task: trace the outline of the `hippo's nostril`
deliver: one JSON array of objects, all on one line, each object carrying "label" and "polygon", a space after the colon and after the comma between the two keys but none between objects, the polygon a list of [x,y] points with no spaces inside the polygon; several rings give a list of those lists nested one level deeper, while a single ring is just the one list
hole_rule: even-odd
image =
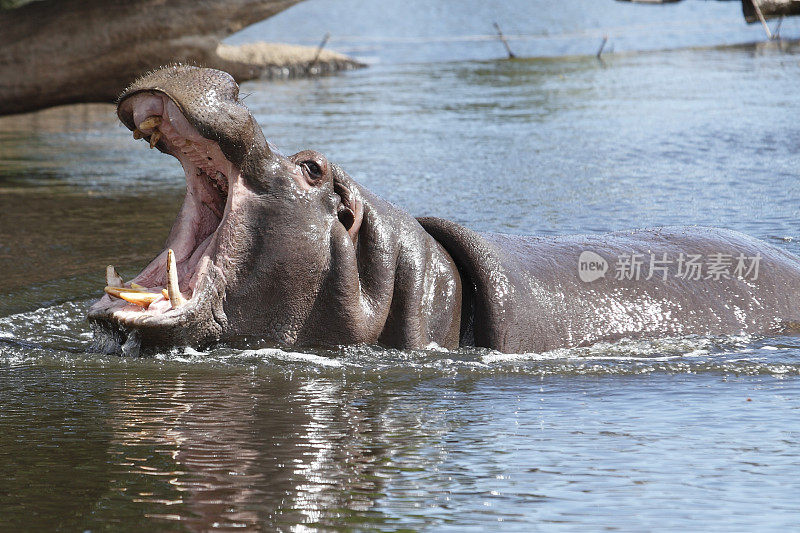
[{"label": "hippo's nostril", "polygon": [[337,214],[339,220],[345,228],[346,230],[350,230],[353,225],[355,221],[355,216],[352,210],[341,204]]}]

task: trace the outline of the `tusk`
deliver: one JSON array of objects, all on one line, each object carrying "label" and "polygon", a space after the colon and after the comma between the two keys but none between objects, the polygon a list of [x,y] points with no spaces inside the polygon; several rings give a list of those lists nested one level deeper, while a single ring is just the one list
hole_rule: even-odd
[{"label": "tusk", "polygon": [[184,304],[186,301],[180,292],[179,285],[176,260],[172,249],[168,249],[167,266],[167,291],[173,310]]},{"label": "tusk", "polygon": [[144,135],[138,128],[133,131],[133,138],[137,140],[141,139]]},{"label": "tusk", "polygon": [[149,290],[148,288],[133,282],[132,283],[131,281],[130,286],[132,289]]},{"label": "tusk", "polygon": [[116,271],[113,265],[108,265],[106,269],[106,284],[111,287],[123,287],[123,280]]},{"label": "tusk", "polygon": [[130,303],[146,308],[155,301],[162,298],[162,294],[158,293],[128,292],[121,292],[119,296],[122,299]]},{"label": "tusk", "polygon": [[156,130],[151,135],[149,140],[149,144],[151,149],[155,147],[158,142],[161,138],[162,137],[162,133],[160,131]]},{"label": "tusk", "polygon": [[138,130],[148,130],[153,129],[159,126],[162,122],[162,117],[154,115],[147,118],[141,122],[138,126]]},{"label": "tusk", "polygon": [[104,290],[109,295],[146,308],[153,302],[162,298],[162,293],[158,292],[153,293],[145,289],[136,289],[121,287],[113,287],[107,286]]},{"label": "tusk", "polygon": [[120,294],[124,292],[127,293],[150,293],[150,290],[145,288],[131,288],[116,286],[107,286],[103,289],[107,294],[120,298]]},{"label": "tusk", "polygon": [[118,298],[120,298],[119,294],[121,293],[121,288],[117,287],[113,287],[107,286],[104,289],[105,292],[111,296]]}]

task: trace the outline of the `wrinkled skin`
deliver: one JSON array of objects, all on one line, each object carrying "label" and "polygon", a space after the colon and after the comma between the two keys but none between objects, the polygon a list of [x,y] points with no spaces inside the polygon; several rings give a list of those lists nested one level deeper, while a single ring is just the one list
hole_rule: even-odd
[{"label": "wrinkled skin", "polygon": [[[216,70],[177,66],[156,71],[136,81],[119,98],[118,114],[123,124],[160,150],[179,158],[187,176],[187,196],[166,244],[175,253],[180,291],[187,301],[179,306],[165,294],[145,308],[105,295],[89,311],[98,350],[113,352],[134,344],[149,349],[175,345],[197,346],[255,338],[286,346],[374,343],[401,348],[477,346],[510,352],[542,351],[628,337],[704,334],[779,333],[800,319],[800,260],[776,248],[734,232],[704,228],[666,228],[592,236],[541,238],[476,233],[449,221],[433,218],[418,220],[359,186],[344,171],[310,149],[286,158],[269,145],[254,118],[238,99],[238,87],[229,75]],[[612,273],[588,283],[578,278],[578,258],[585,249],[597,252],[612,265],[623,254],[727,254],[761,258],[758,278],[680,279],[673,264],[663,278],[619,280]],[[166,249],[133,281],[156,294],[167,287]]]}]

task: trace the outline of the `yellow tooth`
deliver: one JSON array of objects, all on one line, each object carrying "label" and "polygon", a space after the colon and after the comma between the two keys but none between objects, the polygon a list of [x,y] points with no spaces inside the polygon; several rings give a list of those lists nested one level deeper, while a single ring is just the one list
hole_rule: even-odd
[{"label": "yellow tooth", "polygon": [[119,297],[126,301],[142,307],[147,308],[151,303],[163,297],[160,293],[129,292],[120,292]]},{"label": "yellow tooth", "polygon": [[122,292],[139,293],[149,293],[150,289],[145,288],[141,288],[113,286],[106,286],[104,289],[105,292],[111,295],[120,298],[119,294]]},{"label": "yellow tooth", "polygon": [[144,135],[138,128],[133,131],[133,136],[136,140],[140,139],[144,137]]},{"label": "yellow tooth", "polygon": [[149,290],[148,288],[133,282],[132,283],[131,281],[130,286],[132,289],[136,289]]},{"label": "yellow tooth", "polygon": [[106,282],[108,286],[115,287],[123,287],[123,280],[116,271],[113,265],[108,265],[106,271]]},{"label": "yellow tooth", "polygon": [[153,302],[161,298],[162,298],[162,293],[157,293],[149,292],[145,290],[116,287],[105,287],[105,292],[112,296],[146,308]]},{"label": "yellow tooth", "polygon": [[169,300],[169,294],[167,290],[168,289],[162,289],[161,294],[162,292],[162,294],[166,300]]},{"label": "yellow tooth", "polygon": [[167,268],[167,288],[169,299],[173,309],[177,308],[185,303],[186,301],[180,292],[177,270],[177,265],[174,254],[173,249],[168,249]]},{"label": "yellow tooth", "polygon": [[160,131],[156,130],[151,135],[149,140],[149,144],[151,149],[155,147],[159,140],[161,139],[162,135]]},{"label": "yellow tooth", "polygon": [[159,116],[154,115],[147,118],[139,124],[138,129],[143,130],[147,130],[152,129],[160,125],[163,119]]},{"label": "yellow tooth", "polygon": [[120,287],[116,287],[106,286],[104,289],[105,292],[111,296],[118,298],[120,293],[121,289]]}]

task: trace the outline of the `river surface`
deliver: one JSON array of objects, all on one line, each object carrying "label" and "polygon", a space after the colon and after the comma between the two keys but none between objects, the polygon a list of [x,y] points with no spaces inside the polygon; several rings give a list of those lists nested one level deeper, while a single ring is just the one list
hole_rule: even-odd
[{"label": "river surface", "polygon": [[[88,353],[91,336],[84,313],[102,291],[104,266],[112,262],[128,280],[160,250],[182,198],[182,173],[177,162],[133,140],[108,105],[70,107],[0,119],[0,476],[0,530],[428,530],[435,531],[628,530],[779,531],[800,524],[800,337],[703,337],[623,342],[540,354],[502,354],[483,350],[401,351],[365,346],[296,351],[257,348],[179,349],[142,359]],[[561,3],[523,2],[466,2],[456,13],[443,2],[388,2],[380,13],[364,2],[307,2],[238,36],[312,43],[331,30],[331,43],[372,63],[368,69],[320,79],[245,83],[241,90],[268,137],[286,153],[317,148],[370,189],[416,215],[440,215],[479,230],[541,235],[588,233],[671,224],[712,225],[738,230],[800,255],[800,48],[795,44],[735,44],[763,40],[760,27],[744,27],[737,3],[687,1],[676,6],[643,6],[571,1]],[[522,59],[510,61],[485,27],[497,18]],[[599,62],[593,55],[604,33],[612,50]],[[797,21],[785,21],[784,37],[800,37]]]}]

